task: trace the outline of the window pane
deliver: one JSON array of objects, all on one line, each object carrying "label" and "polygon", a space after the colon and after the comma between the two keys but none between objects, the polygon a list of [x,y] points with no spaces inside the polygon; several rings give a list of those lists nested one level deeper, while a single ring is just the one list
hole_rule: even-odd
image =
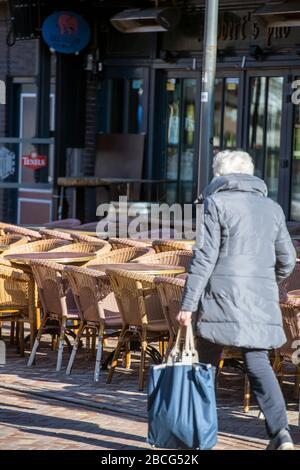
[{"label": "window pane", "polygon": [[277,202],[278,196],[279,174],[279,166],[281,134],[282,99],[283,93],[283,77],[273,77],[269,79],[268,94],[267,122],[266,135],[266,156],[265,173],[264,177],[269,190],[269,196]]},{"label": "window pane", "polygon": [[223,148],[236,148],[237,142],[237,130],[238,108],[239,78],[226,78],[225,87],[225,106],[224,115]]},{"label": "window pane", "polygon": [[294,119],[294,129],[293,152],[293,157],[292,180],[292,186],[291,209],[291,219],[295,221],[300,221],[300,105],[293,106],[295,110]]},{"label": "window pane", "polygon": [[140,79],[131,79],[129,85],[129,97],[128,120],[128,129],[129,133],[135,133],[137,134],[142,132],[143,116],[143,107],[144,81]]},{"label": "window pane", "polygon": [[221,78],[217,78],[216,80],[215,95],[215,105],[214,128],[214,146],[217,151],[221,150],[221,126],[222,116],[223,94],[223,79]]},{"label": "window pane", "polygon": [[109,85],[109,104],[108,108],[110,113],[109,126],[109,133],[123,133],[123,121],[124,99],[124,79],[111,79]]},{"label": "window pane", "polygon": [[263,177],[264,171],[264,127],[265,119],[266,97],[266,77],[256,77],[251,79],[250,85],[251,87],[251,98],[250,119],[249,142],[249,150],[254,160],[257,176]]},{"label": "window pane", "polygon": [[180,198],[182,203],[192,202],[192,198],[194,169],[195,134],[196,101],[197,85],[196,79],[183,79],[183,117],[184,121],[183,126],[184,130],[182,139],[180,169]]}]

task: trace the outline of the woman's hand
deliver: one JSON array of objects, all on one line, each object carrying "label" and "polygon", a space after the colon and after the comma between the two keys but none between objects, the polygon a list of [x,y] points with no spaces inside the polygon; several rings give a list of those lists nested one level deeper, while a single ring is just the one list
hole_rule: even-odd
[{"label": "woman's hand", "polygon": [[191,323],[192,319],[192,312],[186,311],[180,311],[176,318],[178,322],[181,326],[187,326]]}]

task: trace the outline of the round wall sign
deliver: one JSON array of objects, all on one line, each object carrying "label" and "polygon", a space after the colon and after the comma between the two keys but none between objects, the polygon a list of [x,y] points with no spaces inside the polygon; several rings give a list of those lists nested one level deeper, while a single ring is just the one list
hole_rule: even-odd
[{"label": "round wall sign", "polygon": [[56,12],[45,19],[42,28],[42,34],[43,38],[50,48],[57,52],[68,54],[78,53],[88,45],[91,36],[89,24],[87,22],[83,17],[75,13],[67,11],[60,12]]}]

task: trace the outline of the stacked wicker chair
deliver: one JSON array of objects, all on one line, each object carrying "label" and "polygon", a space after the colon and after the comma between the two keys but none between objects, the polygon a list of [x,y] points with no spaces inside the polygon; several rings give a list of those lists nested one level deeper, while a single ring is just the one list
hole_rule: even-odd
[{"label": "stacked wicker chair", "polygon": [[[39,294],[39,296],[43,309],[43,318],[34,343],[28,363],[28,366],[32,366],[34,362],[37,350],[40,344],[42,335],[48,330],[48,325],[51,320],[57,322],[59,335],[59,342],[57,359],[56,370],[60,371],[62,363],[64,344],[66,337],[66,331],[72,327],[67,324],[68,320],[77,321],[80,319],[77,311],[69,312],[67,304],[67,295],[69,287],[64,280],[63,274],[64,266],[48,261],[32,260],[30,263]],[[51,323],[49,331],[53,332],[53,326]]]},{"label": "stacked wicker chair", "polygon": [[21,271],[10,266],[6,266],[0,263],[0,325],[4,322],[10,322],[11,326],[11,343],[14,339],[14,329],[16,324],[16,336],[21,355],[24,355],[24,323],[28,323],[30,325],[31,337],[32,340],[35,332],[35,320],[32,307],[34,304],[34,285],[30,276]]},{"label": "stacked wicker chair", "polygon": [[2,235],[5,234],[15,234],[28,237],[28,239],[33,240],[38,240],[42,238],[41,234],[37,231],[36,230],[32,230],[14,225],[10,224],[2,223],[0,223],[0,231]]},{"label": "stacked wicker chair", "polygon": [[147,247],[129,247],[127,248],[119,249],[106,253],[101,250],[96,253],[96,258],[88,262],[85,267],[102,264],[115,264],[126,263],[145,254],[152,253],[152,249]]},{"label": "stacked wicker chair", "polygon": [[85,332],[89,338],[90,331],[97,334],[98,340],[94,377],[95,382],[99,381],[100,370],[103,346],[103,340],[110,335],[107,331],[112,330],[114,335],[118,333],[122,327],[122,320],[119,313],[118,307],[107,277],[104,273],[99,272],[90,269],[71,266],[66,266],[65,271],[80,315],[81,321],[67,369],[68,376],[71,372],[80,342]]},{"label": "stacked wicker chair", "polygon": [[192,251],[193,244],[191,242],[183,240],[156,240],[152,242],[153,249],[158,253],[169,251],[174,251],[181,250],[193,252]]},{"label": "stacked wicker chair", "polygon": [[[300,330],[300,306],[294,305],[291,303],[281,303],[281,308],[285,333],[288,341],[280,348],[276,351],[274,365],[273,363],[273,368],[281,384],[284,377],[295,377],[294,395],[297,400],[299,398],[300,376],[300,363],[296,363],[295,359],[299,361]],[[289,368],[284,367],[289,363]]]},{"label": "stacked wicker chair", "polygon": [[120,249],[128,247],[140,248],[147,247],[151,247],[151,241],[142,241],[133,239],[121,238],[109,238],[109,242],[111,245],[113,250]]},{"label": "stacked wicker chair", "polygon": [[65,253],[63,252],[70,253],[84,253],[88,254],[91,253],[95,253],[95,248],[96,247],[88,243],[74,243],[68,245],[57,248],[54,249],[49,252],[54,253]]},{"label": "stacked wicker chair", "polygon": [[6,249],[10,249],[21,245],[25,245],[29,241],[28,237],[27,237],[20,235],[14,234],[10,234],[12,235],[4,235],[0,236],[0,245],[5,246]]},{"label": "stacked wicker chair", "polygon": [[[63,246],[68,245],[67,241],[55,239],[46,239],[27,243],[26,245],[22,245],[14,247],[6,251],[2,255],[5,261],[5,256],[10,255],[22,253],[46,252],[59,247]],[[4,262],[1,258],[0,263]]]},{"label": "stacked wicker chair", "polygon": [[109,277],[111,285],[117,301],[120,313],[122,318],[123,326],[114,355],[108,377],[108,382],[110,384],[123,347],[127,352],[130,341],[139,340],[141,344],[141,352],[139,372],[139,389],[143,391],[144,385],[146,352],[148,352],[153,355],[155,350],[150,349],[150,342],[164,341],[168,339],[169,333],[169,328],[163,313],[154,281],[154,276],[114,269],[105,271]]},{"label": "stacked wicker chair", "polygon": [[107,252],[111,251],[112,247],[111,246],[107,241],[100,239],[96,237],[86,235],[78,233],[72,233],[72,237],[75,242],[79,242],[88,243],[94,246],[95,246],[96,251],[97,251],[105,247]]},{"label": "stacked wicker chair", "polygon": [[150,264],[156,264],[178,266],[184,266],[188,270],[192,256],[192,252],[188,251],[180,250],[175,251],[169,251],[161,253],[157,253],[147,254],[133,260],[132,262]]},{"label": "stacked wicker chair", "polygon": [[73,240],[71,234],[64,232],[52,229],[41,229],[40,232],[41,236],[45,239],[59,239],[68,241],[71,243]]},{"label": "stacked wicker chair", "polygon": [[[22,253],[27,253],[46,252],[66,244],[66,241],[53,239],[49,240],[41,240],[28,243],[25,245],[15,246],[0,255],[0,268],[3,268],[3,272],[9,272],[4,270],[4,266],[13,271],[13,267],[10,261],[6,260],[4,256]],[[30,324],[30,345],[33,346],[33,343],[38,321],[37,314],[37,310],[39,307],[37,290],[30,267],[26,273],[27,284],[29,284],[28,291],[33,294],[30,298],[26,311],[28,314],[28,321]],[[8,283],[4,283],[4,290],[7,284]],[[12,322],[12,331],[14,326]],[[1,303],[1,297],[0,299],[0,305]]]}]

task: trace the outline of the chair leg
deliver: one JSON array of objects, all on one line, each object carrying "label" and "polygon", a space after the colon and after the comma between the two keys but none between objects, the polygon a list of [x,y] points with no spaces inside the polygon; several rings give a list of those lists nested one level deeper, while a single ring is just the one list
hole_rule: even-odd
[{"label": "chair leg", "polygon": [[24,323],[25,322],[21,321],[19,323],[19,346],[20,356],[23,357],[25,356],[25,351],[24,334]]},{"label": "chair leg", "polygon": [[78,349],[81,338],[85,328],[86,328],[86,326],[84,322],[82,322],[78,330],[74,344],[72,350],[68,365],[66,371],[66,375],[71,375],[71,373],[75,359]]},{"label": "chair leg", "polygon": [[126,349],[125,356],[125,367],[128,371],[131,367],[131,348],[130,341],[127,341],[126,344],[125,351]]},{"label": "chair leg", "polygon": [[141,356],[140,361],[139,380],[139,390],[143,392],[144,387],[145,367],[145,362],[147,346],[148,346],[147,339],[147,331],[143,329],[142,333],[141,344]]},{"label": "chair leg", "polygon": [[67,319],[66,317],[63,317],[61,321],[61,325],[59,343],[58,352],[57,357],[57,361],[56,370],[58,373],[61,369],[63,354],[66,327]]},{"label": "chair leg", "polygon": [[127,326],[123,326],[119,337],[118,342],[113,358],[109,372],[107,380],[107,383],[110,384],[112,380],[113,375],[116,367],[117,367],[118,361],[122,347],[124,343],[124,337],[128,326],[126,325]]},{"label": "chair leg", "polygon": [[29,367],[31,367],[33,364],[35,360],[36,353],[40,343],[41,338],[43,333],[43,329],[44,329],[48,320],[48,318],[46,314],[45,315],[41,325],[39,329],[33,346],[31,352],[27,365]]},{"label": "chair leg", "polygon": [[244,413],[248,413],[250,410],[250,404],[251,392],[250,383],[247,375],[245,375],[244,395]]},{"label": "chair leg", "polygon": [[100,324],[99,330],[98,341],[95,366],[94,376],[94,380],[95,382],[99,382],[100,372],[101,362],[103,346],[104,326],[103,324]]},{"label": "chair leg", "polygon": [[10,335],[10,344],[14,344],[15,327],[15,322],[13,321],[11,322]]},{"label": "chair leg", "polygon": [[300,379],[300,366],[296,366],[295,379],[294,394],[294,398],[298,400],[299,398]]}]

